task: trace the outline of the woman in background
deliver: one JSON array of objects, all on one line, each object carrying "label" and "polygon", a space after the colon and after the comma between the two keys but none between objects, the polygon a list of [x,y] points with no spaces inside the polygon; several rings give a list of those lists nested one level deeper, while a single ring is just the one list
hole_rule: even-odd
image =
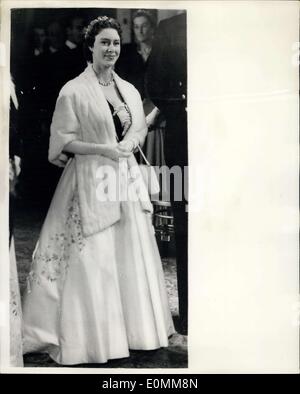
[{"label": "woman in background", "polygon": [[145,77],[148,64],[148,58],[151,52],[156,26],[156,21],[154,15],[148,10],[140,9],[133,14],[132,21],[132,28],[134,35],[134,43],[124,45],[120,59],[116,67],[116,69],[120,76],[134,85],[138,90],[141,95],[148,128],[148,132],[143,149],[148,161],[155,166],[160,166],[165,164],[163,152],[163,138],[165,122],[158,109],[152,102],[147,93],[145,87]]}]

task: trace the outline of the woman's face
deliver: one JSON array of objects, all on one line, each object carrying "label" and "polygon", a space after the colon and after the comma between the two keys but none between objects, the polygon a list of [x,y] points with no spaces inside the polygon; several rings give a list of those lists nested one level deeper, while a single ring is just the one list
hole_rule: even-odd
[{"label": "woman's face", "polygon": [[133,28],[135,36],[136,41],[140,43],[145,42],[146,42],[152,39],[153,34],[153,30],[149,21],[146,17],[142,16],[137,16],[139,17],[134,18],[133,24]]},{"label": "woman's face", "polygon": [[93,65],[98,68],[106,68],[114,66],[120,54],[120,37],[118,33],[115,29],[109,28],[102,29],[95,38],[94,46],[89,48],[92,52],[93,60]]}]

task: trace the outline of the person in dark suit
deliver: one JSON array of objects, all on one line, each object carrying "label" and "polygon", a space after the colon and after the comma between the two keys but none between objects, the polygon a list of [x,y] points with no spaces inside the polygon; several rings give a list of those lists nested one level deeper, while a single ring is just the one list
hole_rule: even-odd
[{"label": "person in dark suit", "polygon": [[[33,147],[38,150],[39,164],[36,169],[35,163],[31,163],[34,167],[35,176],[38,180],[36,188],[45,207],[49,205],[57,184],[62,172],[62,169],[51,165],[47,160],[48,152],[48,144],[50,132],[50,126],[58,94],[64,84],[76,76],[78,71],[72,50],[65,44],[65,31],[61,20],[54,20],[47,26],[48,50],[39,56],[39,80],[36,81],[37,85],[36,94],[38,102],[40,124],[38,132],[40,136],[40,145]],[[29,127],[32,128],[32,121]]]},{"label": "person in dark suit", "polygon": [[188,259],[187,246],[188,226],[187,201],[184,192],[184,185],[188,182],[184,175],[184,170],[188,163],[187,138],[187,61],[186,38],[186,12],[161,21],[158,27],[149,59],[146,77],[146,90],[154,103],[164,115],[166,119],[166,128],[164,150],[165,160],[168,167],[179,166],[182,172],[182,181],[180,185],[182,189],[182,201],[176,201],[176,196],[174,192],[174,178],[171,185],[170,196],[174,218],[177,268],[178,294],[179,300],[180,332],[187,335],[188,307],[188,285],[187,281],[188,271]]},{"label": "person in dark suit", "polygon": [[85,59],[83,46],[84,36],[84,31],[86,23],[84,18],[79,15],[75,15],[70,18],[67,24],[66,29],[67,39],[64,44],[70,49],[69,55],[70,59],[69,63],[71,67],[70,74],[70,79],[74,78],[82,72],[83,72],[87,65],[86,59]]}]

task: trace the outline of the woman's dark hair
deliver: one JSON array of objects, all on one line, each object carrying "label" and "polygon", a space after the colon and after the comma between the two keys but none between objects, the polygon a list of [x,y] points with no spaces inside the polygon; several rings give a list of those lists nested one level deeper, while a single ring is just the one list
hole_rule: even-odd
[{"label": "woman's dark hair", "polygon": [[132,16],[132,22],[134,22],[134,19],[138,17],[145,17],[148,21],[152,28],[155,29],[157,24],[156,19],[154,15],[151,11],[144,9],[140,9],[136,11],[135,11]]},{"label": "woman's dark hair", "polygon": [[116,19],[110,17],[104,16],[100,16],[90,22],[85,31],[84,50],[85,56],[87,61],[92,62],[92,53],[89,47],[93,47],[95,41],[95,37],[104,29],[108,28],[115,29],[118,33],[121,39],[122,32],[121,27],[119,23]]}]

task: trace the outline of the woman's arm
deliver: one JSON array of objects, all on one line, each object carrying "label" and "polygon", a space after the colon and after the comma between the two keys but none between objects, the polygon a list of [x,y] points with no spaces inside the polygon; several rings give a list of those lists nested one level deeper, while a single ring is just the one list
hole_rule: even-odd
[{"label": "woman's arm", "polygon": [[65,145],[63,151],[66,152],[75,154],[80,155],[101,155],[109,158],[113,160],[118,160],[119,158],[128,157],[130,154],[130,152],[127,152],[120,149],[119,148],[117,143],[113,144],[100,144],[80,141],[78,140],[74,140]]},{"label": "woman's arm", "polygon": [[143,129],[136,131],[132,133],[127,133],[119,144],[122,148],[122,151],[124,148],[130,150],[133,152],[135,152],[138,145],[143,146],[148,130],[146,124]]}]

